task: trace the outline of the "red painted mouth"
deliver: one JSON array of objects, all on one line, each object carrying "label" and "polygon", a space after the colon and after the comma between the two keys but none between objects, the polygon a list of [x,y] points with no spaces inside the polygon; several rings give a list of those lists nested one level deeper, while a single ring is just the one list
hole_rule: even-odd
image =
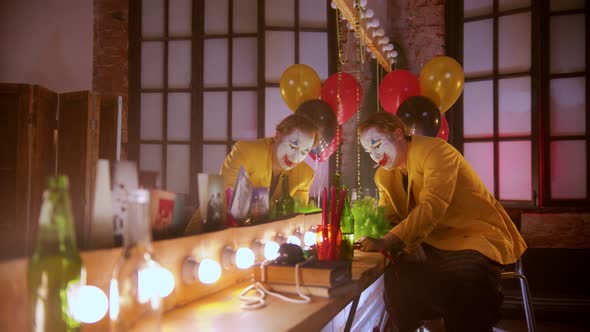
[{"label": "red painted mouth", "polygon": [[389,160],[389,158],[387,154],[384,154],[382,159],[379,163],[379,166],[383,167]]},{"label": "red painted mouth", "polygon": [[284,164],[288,167],[294,167],[295,165],[294,163],[289,160],[286,154],[285,154],[283,158],[283,160]]}]

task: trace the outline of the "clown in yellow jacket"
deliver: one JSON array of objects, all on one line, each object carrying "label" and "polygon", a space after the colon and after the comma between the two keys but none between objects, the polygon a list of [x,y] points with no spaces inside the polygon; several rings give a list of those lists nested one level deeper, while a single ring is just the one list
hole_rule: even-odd
[{"label": "clown in yellow jacket", "polygon": [[[281,188],[284,174],[288,175],[290,196],[304,204],[308,204],[309,196],[309,191],[314,178],[314,172],[312,168],[303,162],[316,143],[318,136],[318,128],[310,119],[297,113],[283,119],[276,127],[276,135],[271,138],[265,138],[249,141],[237,141],[221,167],[220,173],[223,177],[225,188],[234,188],[241,166],[247,173],[253,187],[261,187],[268,188],[271,202],[275,200],[282,195]],[[192,233],[197,230],[200,212],[196,211],[184,233]]]},{"label": "clown in yellow jacket", "polygon": [[498,317],[502,296],[500,289],[500,273],[503,266],[517,261],[526,249],[526,244],[503,207],[486,188],[475,172],[459,152],[445,141],[434,137],[410,136],[407,128],[398,116],[383,112],[373,114],[359,126],[361,144],[379,166],[373,178],[380,192],[380,205],[386,207],[386,214],[395,226],[383,237],[378,239],[367,237],[359,239],[361,250],[369,251],[388,250],[394,254],[396,276],[389,278],[386,273],[386,299],[392,311],[396,313],[397,326],[401,332],[418,329],[420,321],[441,316],[448,331],[490,331]]}]

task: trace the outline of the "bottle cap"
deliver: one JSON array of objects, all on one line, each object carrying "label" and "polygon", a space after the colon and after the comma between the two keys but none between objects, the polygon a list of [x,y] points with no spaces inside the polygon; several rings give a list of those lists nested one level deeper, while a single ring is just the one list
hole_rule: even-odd
[{"label": "bottle cap", "polygon": [[69,180],[67,175],[57,175],[55,176],[49,176],[47,180],[47,187],[51,189],[68,189],[69,187]]}]

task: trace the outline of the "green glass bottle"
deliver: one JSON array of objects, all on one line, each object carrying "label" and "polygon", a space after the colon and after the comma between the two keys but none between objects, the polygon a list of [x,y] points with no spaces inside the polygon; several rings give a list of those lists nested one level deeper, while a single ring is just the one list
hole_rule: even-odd
[{"label": "green glass bottle", "polygon": [[344,190],[346,190],[345,200],[343,206],[340,224],[342,236],[342,245],[340,253],[340,258],[347,260],[353,260],[354,229],[354,218],[351,207],[349,194],[351,193],[346,186],[343,186]]},{"label": "green glass bottle", "polygon": [[289,191],[289,187],[288,174],[284,174],[282,178],[282,188],[281,195],[276,203],[276,217],[283,217],[294,213],[294,209],[295,205],[294,199],[290,196]]},{"label": "green glass bottle", "polygon": [[47,188],[43,195],[36,246],[28,264],[28,286],[29,292],[28,313],[30,325],[30,331],[44,331],[48,332],[59,331],[80,331],[80,323],[73,317],[72,309],[69,305],[72,301],[71,297],[76,291],[78,287],[85,283],[85,273],[76,244],[73,217],[68,189],[68,176],[60,175],[49,178]]}]

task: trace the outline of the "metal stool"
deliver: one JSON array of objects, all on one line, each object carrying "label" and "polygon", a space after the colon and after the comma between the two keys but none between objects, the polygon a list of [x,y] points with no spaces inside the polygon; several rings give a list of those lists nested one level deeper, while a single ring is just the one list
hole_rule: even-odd
[{"label": "metal stool", "polygon": [[519,279],[522,297],[525,314],[526,318],[527,326],[529,332],[536,332],[536,325],[530,292],[527,280],[522,271],[522,264],[520,258],[514,265],[514,271],[506,271],[501,273],[501,279]]}]

